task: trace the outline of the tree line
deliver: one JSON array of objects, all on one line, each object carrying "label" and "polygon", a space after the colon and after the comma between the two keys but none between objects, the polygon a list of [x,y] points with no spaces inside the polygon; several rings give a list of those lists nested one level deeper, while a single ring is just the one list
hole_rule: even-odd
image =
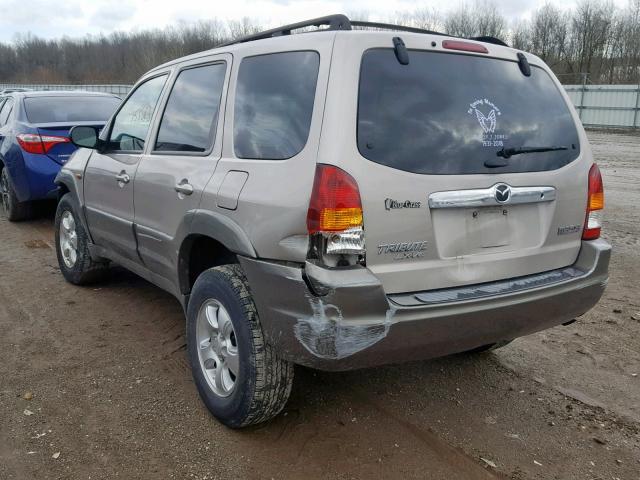
[{"label": "tree line", "polygon": [[[510,23],[491,0],[477,0],[472,4],[462,4],[456,9],[443,13],[431,8],[418,8],[412,11],[399,12],[382,21],[439,31],[461,37],[492,36],[503,39],[516,48],[532,52],[544,59],[564,83],[577,83],[583,81],[583,73],[589,73],[588,81],[594,83],[640,83],[640,0],[630,0],[626,7],[620,8],[605,0],[580,0],[573,9],[563,10],[549,3],[534,11],[530,19]],[[186,55],[209,49],[227,41],[266,29],[254,20],[246,18],[240,20],[225,22],[216,19],[189,24],[185,23],[166,28],[135,32],[115,32],[111,34],[80,38],[44,39],[31,34],[18,35],[12,43],[0,43],[0,83],[133,83],[144,72],[164,62]],[[370,20],[369,11],[349,12],[350,19]]]}]

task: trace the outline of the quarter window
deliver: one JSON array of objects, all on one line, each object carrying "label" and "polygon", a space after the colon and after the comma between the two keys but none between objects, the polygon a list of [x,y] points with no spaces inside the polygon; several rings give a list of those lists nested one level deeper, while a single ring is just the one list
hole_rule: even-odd
[{"label": "quarter window", "polygon": [[225,78],[226,68],[225,62],[201,67],[187,69],[180,73],[173,87],[162,118],[154,151],[205,152],[212,146],[219,113],[220,101]]},{"label": "quarter window", "polygon": [[300,51],[271,54],[245,58],[240,65],[237,82],[234,117],[234,147],[236,156],[240,158],[259,159],[287,159],[297,154],[304,148],[308,137],[313,109],[319,66],[319,53],[310,51]]},{"label": "quarter window", "polygon": [[167,76],[163,75],[151,79],[140,85],[126,101],[114,119],[109,140],[109,150],[141,152],[144,148],[145,140],[148,132],[155,108],[166,80]]}]

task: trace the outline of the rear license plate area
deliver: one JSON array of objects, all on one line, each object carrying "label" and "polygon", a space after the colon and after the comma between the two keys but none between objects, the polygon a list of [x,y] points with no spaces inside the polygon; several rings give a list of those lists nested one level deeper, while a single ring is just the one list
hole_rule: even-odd
[{"label": "rear license plate area", "polygon": [[476,247],[483,248],[491,248],[502,247],[510,245],[509,210],[504,207],[491,207],[489,208],[481,208],[468,211],[467,222],[467,231],[471,236]]}]

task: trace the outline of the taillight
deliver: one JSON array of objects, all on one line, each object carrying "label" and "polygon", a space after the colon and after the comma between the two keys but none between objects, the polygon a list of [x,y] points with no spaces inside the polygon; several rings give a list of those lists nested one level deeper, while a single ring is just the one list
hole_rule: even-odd
[{"label": "taillight", "polygon": [[365,251],[363,225],[363,218],[362,205],[358,187],[355,179],[343,170],[331,165],[319,164],[316,168],[315,179],[307,216],[307,229],[312,238],[320,241],[315,243],[319,256],[330,255],[364,255]]},{"label": "taillight", "polygon": [[589,172],[588,181],[588,197],[585,224],[582,237],[583,240],[593,240],[599,238],[601,233],[602,219],[602,215],[604,207],[604,191],[602,177],[599,169],[597,165],[593,164]]},{"label": "taillight", "polygon": [[62,143],[69,143],[70,139],[66,137],[34,134],[18,134],[16,137],[21,148],[26,152],[36,154],[46,154],[56,145]]},{"label": "taillight", "polygon": [[484,46],[480,44],[470,42],[455,40],[444,40],[442,43],[442,47],[446,49],[464,51],[479,53],[483,53],[485,54],[489,53],[488,49]]}]

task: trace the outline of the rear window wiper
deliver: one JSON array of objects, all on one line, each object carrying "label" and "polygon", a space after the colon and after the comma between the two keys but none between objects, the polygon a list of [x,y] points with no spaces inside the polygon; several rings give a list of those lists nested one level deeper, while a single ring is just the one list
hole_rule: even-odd
[{"label": "rear window wiper", "polygon": [[547,146],[545,147],[519,147],[503,148],[496,152],[497,157],[501,157],[503,159],[490,159],[484,162],[484,165],[489,168],[494,168],[506,166],[508,165],[508,159],[513,156],[523,154],[567,150],[570,148],[566,146]]}]

